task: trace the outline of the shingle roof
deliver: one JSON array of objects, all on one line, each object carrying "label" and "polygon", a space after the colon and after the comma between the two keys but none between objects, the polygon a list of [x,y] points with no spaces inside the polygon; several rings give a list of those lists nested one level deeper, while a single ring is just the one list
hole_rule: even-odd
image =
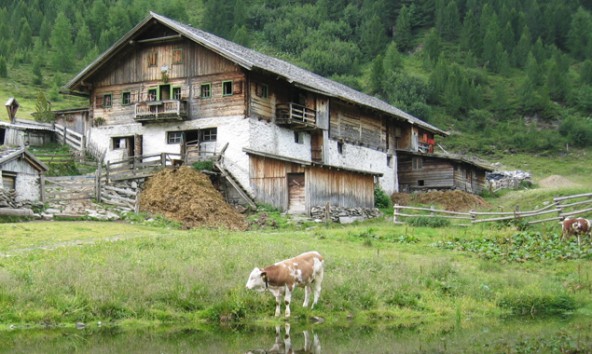
[{"label": "shingle roof", "polygon": [[9,161],[22,157],[31,165],[38,170],[44,172],[49,170],[48,166],[38,159],[31,153],[25,148],[20,148],[0,147],[0,166]]},{"label": "shingle roof", "polygon": [[93,72],[97,65],[112,55],[132,38],[136,31],[152,20],[156,20],[181,34],[191,40],[209,49],[234,62],[248,70],[258,69],[285,78],[288,82],[305,89],[383,112],[389,115],[402,118],[410,123],[437,134],[448,135],[446,132],[407,113],[375,97],[362,93],[347,86],[323,77],[282,60],[261,53],[224,39],[212,34],[157,14],[150,11],[150,15],[80,73],[66,85],[66,89],[71,89],[86,76]]}]

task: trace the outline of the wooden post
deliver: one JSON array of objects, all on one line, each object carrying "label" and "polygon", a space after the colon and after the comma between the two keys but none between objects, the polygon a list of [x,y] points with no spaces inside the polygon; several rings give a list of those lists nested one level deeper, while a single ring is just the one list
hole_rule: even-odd
[{"label": "wooden post", "polygon": [[44,203],[46,202],[45,183],[45,177],[44,173],[41,173],[40,176],[40,198],[42,203]]},{"label": "wooden post", "polygon": [[166,155],[165,153],[161,153],[161,164],[162,168],[165,168],[166,166]]},{"label": "wooden post", "polygon": [[469,213],[470,213],[471,223],[475,223],[476,221],[476,211],[474,210],[470,210]]},{"label": "wooden post", "polygon": [[519,205],[516,205],[514,212],[514,216],[515,220],[519,219],[520,217],[520,209]]},{"label": "wooden post", "polygon": [[328,201],[325,206],[325,224],[328,225],[330,220],[330,205]]},{"label": "wooden post", "polygon": [[106,173],[106,183],[108,184],[110,181],[110,161],[107,161],[106,170],[105,175]]},{"label": "wooden post", "polygon": [[393,217],[393,221],[396,225],[398,222],[399,208],[399,204],[395,204],[394,207]]},{"label": "wooden post", "polygon": [[97,202],[101,202],[101,181],[102,167],[102,163],[99,161],[97,164],[97,169],[95,175],[95,198]]},{"label": "wooden post", "polygon": [[430,216],[435,216],[435,208],[433,205],[431,206],[430,207],[431,212],[430,210]]},{"label": "wooden post", "polygon": [[65,125],[64,124],[63,131],[63,144],[66,145],[67,145],[67,129]]}]

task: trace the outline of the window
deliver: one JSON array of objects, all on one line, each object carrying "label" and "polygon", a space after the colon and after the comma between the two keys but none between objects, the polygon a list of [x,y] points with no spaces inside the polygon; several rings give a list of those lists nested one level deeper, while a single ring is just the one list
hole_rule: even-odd
[{"label": "window", "polygon": [[179,87],[173,87],[172,92],[172,98],[175,100],[181,100],[181,88]]},{"label": "window", "polygon": [[337,149],[339,154],[343,154],[344,149],[344,145],[343,141],[338,141],[337,144]]},{"label": "window", "polygon": [[256,95],[259,97],[264,98],[268,98],[269,96],[269,89],[267,84],[257,84],[256,87]]},{"label": "window", "polygon": [[200,88],[200,97],[203,98],[210,98],[211,96],[211,84],[209,83],[205,83],[207,84],[202,84]]},{"label": "window", "polygon": [[157,66],[158,60],[157,61],[158,56],[158,52],[154,51],[153,51],[149,53],[147,59],[147,63],[148,67],[153,67]]},{"label": "window", "polygon": [[127,105],[131,104],[131,93],[129,92],[123,92],[122,95],[122,105]]},{"label": "window", "polygon": [[229,96],[233,95],[233,82],[231,81],[224,81],[222,84],[223,97],[224,96]]},{"label": "window", "polygon": [[167,144],[178,144],[183,142],[183,132],[181,131],[174,131],[172,132],[167,132]]},{"label": "window", "polygon": [[200,131],[201,138],[200,141],[203,142],[211,142],[216,141],[217,137],[217,128],[211,128],[207,129],[204,129]]},{"label": "window", "polygon": [[295,142],[299,144],[303,144],[304,142],[304,134],[301,132],[294,132],[294,134]]},{"label": "window", "polygon": [[126,137],[113,137],[112,140],[112,146],[113,150],[120,149],[126,149],[132,141],[133,137],[130,138]]},{"label": "window", "polygon": [[110,94],[104,94],[104,95],[96,97],[96,106],[99,108],[108,108],[112,106],[112,95]]},{"label": "window", "polygon": [[387,165],[388,167],[392,167],[393,156],[391,154],[387,154]]},{"label": "window", "polygon": [[157,99],[157,89],[155,88],[148,90],[148,95],[147,100],[150,101],[156,101]]},{"label": "window", "polygon": [[0,172],[0,174],[2,178],[2,184],[0,184],[0,187],[4,188],[6,190],[12,190],[16,189],[16,173],[14,173],[3,171],[4,172]]},{"label": "window", "polygon": [[173,64],[182,64],[183,62],[183,49],[181,48],[177,48],[173,50],[173,58],[172,60]]},{"label": "window", "polygon": [[418,170],[423,168],[423,159],[420,157],[413,157],[412,160],[412,169],[414,170]]}]

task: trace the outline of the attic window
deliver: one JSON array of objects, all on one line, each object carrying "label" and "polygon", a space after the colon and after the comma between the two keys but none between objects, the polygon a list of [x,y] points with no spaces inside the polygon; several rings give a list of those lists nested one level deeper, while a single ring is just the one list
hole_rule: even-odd
[{"label": "attic window", "polygon": [[223,81],[222,84],[222,90],[223,96],[229,96],[233,95],[233,81]]},{"label": "attic window", "polygon": [[158,59],[158,52],[154,51],[153,51],[149,53],[147,59],[147,63],[148,67],[153,67],[157,66],[158,62],[157,57]]},{"label": "attic window", "polygon": [[183,62],[183,50],[182,48],[178,48],[173,50],[173,55],[172,63],[175,64],[182,64]]}]

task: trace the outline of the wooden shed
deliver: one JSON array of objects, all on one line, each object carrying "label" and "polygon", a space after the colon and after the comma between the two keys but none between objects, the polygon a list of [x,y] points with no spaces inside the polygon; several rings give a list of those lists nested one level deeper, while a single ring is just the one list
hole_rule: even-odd
[{"label": "wooden shed", "polygon": [[453,155],[428,154],[416,153],[399,151],[398,170],[399,183],[401,192],[409,192],[418,190],[435,189],[453,189],[465,191],[470,193],[479,194],[486,188],[486,173],[493,171],[493,168],[484,163],[471,160],[467,158]]},{"label": "wooden shed", "polygon": [[16,191],[16,201],[44,201],[44,174],[48,171],[48,167],[25,148],[17,148],[19,149],[0,147],[0,188]]}]

